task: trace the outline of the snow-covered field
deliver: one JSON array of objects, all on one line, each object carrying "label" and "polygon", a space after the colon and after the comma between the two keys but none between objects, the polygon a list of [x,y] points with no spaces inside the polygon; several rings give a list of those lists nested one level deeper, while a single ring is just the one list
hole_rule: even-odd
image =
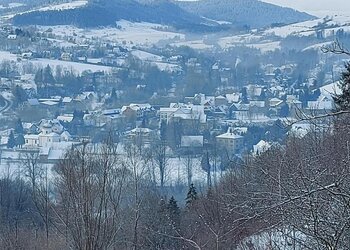
[{"label": "snow-covered field", "polygon": [[[303,36],[316,35],[316,26],[325,22],[324,18],[320,18],[313,20],[289,25],[281,27],[277,27],[269,29],[264,32],[265,35],[269,35],[273,34],[280,37],[284,38],[290,35]],[[327,21],[327,26],[330,27],[325,29],[325,37],[329,36],[340,29],[342,29],[345,31],[350,31],[350,14],[344,14],[342,15],[337,15],[331,16],[329,21]]]},{"label": "snow-covered field", "polygon": [[280,43],[279,41],[276,41],[272,42],[265,42],[253,44],[249,44],[246,46],[258,49],[263,53],[270,52],[268,51],[273,51],[281,48]]},{"label": "snow-covered field", "polygon": [[139,50],[134,50],[130,53],[134,56],[143,61],[145,61],[157,66],[161,71],[174,72],[176,72],[181,71],[181,67],[178,65],[165,62],[164,63],[163,57],[147,52]]},{"label": "snow-covered field", "polygon": [[266,40],[260,41],[264,38],[261,36],[260,36],[248,34],[246,35],[241,35],[228,37],[224,37],[220,39],[219,39],[218,43],[221,48],[226,49],[233,47],[240,46],[244,45],[245,46],[258,49],[263,53],[276,50],[281,48],[280,43],[280,41],[274,41]]},{"label": "snow-covered field", "polygon": [[187,41],[183,41],[170,44],[173,46],[179,47],[183,46],[187,46],[193,49],[200,50],[212,49],[215,46],[213,45],[207,44],[202,40],[191,40]]},{"label": "snow-covered field", "polygon": [[150,53],[144,51],[138,50],[134,50],[130,53],[134,56],[140,59],[140,60],[147,61],[157,62],[161,62],[163,61],[163,57]]},{"label": "snow-covered field", "polygon": [[[152,45],[162,41],[173,40],[181,40],[185,39],[185,35],[181,33],[166,31],[167,27],[157,24],[143,22],[135,23],[123,20],[117,22],[117,28],[109,27],[97,29],[83,29],[68,25],[58,26],[54,26],[50,27],[53,31],[52,33],[62,38],[69,36],[71,37],[74,35],[80,40],[91,39],[108,41],[122,43],[127,47],[131,48],[136,45]],[[39,30],[43,32],[49,28],[46,26],[38,26]]]},{"label": "snow-covered field", "polygon": [[[186,164],[184,160],[177,158],[170,158],[167,162],[165,177],[165,186],[174,186],[178,184],[182,184],[186,185],[188,181],[188,174]],[[23,172],[23,165],[20,161],[14,162],[13,159],[17,159],[19,156],[18,152],[9,152],[7,151],[2,153],[2,159],[0,163],[0,178],[7,176],[15,177]],[[192,162],[192,182],[196,184],[201,185],[205,184],[207,180],[207,174],[201,169],[200,160],[199,158],[194,158]],[[159,170],[154,164],[146,170],[144,178],[155,178],[156,183],[160,183]],[[45,164],[41,167],[47,168],[49,178],[52,179],[54,178],[54,173],[52,172],[53,164]],[[212,173],[212,178],[213,180],[215,175],[218,179],[221,173],[215,173],[217,174]]]},{"label": "snow-covered field", "polygon": [[108,72],[112,69],[112,67],[106,66],[89,64],[74,62],[58,60],[46,59],[34,59],[24,60],[20,62],[17,61],[18,58],[17,55],[4,51],[0,51],[0,62],[5,60],[9,60],[17,63],[18,66],[21,66],[22,63],[26,63],[29,62],[38,67],[44,67],[48,65],[50,65],[53,69],[57,66],[61,66],[63,69],[68,70],[73,70],[75,73],[80,74],[84,71],[88,71],[89,70],[93,72],[103,71]]},{"label": "snow-covered field", "polygon": [[87,0],[77,0],[79,1],[75,1],[67,3],[60,4],[43,7],[38,9],[40,11],[58,10],[63,10],[79,8],[84,6],[89,3],[88,2]]},{"label": "snow-covered field", "polygon": [[240,35],[223,37],[219,39],[218,43],[221,48],[226,49],[233,47],[240,46],[244,45],[245,46],[258,49],[263,53],[265,53],[269,51],[274,51],[275,49],[279,49],[281,48],[280,43],[279,41],[263,40],[264,38],[263,36],[255,34],[246,34],[244,35]]},{"label": "snow-covered field", "polygon": [[76,73],[80,74],[84,71],[88,71],[89,70],[93,72],[103,71],[108,72],[112,69],[112,67],[106,66],[89,64],[74,62],[57,60],[45,59],[37,59],[33,60],[30,60],[33,64],[44,67],[49,64],[53,69],[57,66],[62,66],[64,70],[65,69],[68,70],[73,69]]},{"label": "snow-covered field", "polygon": [[0,10],[3,9],[11,9],[21,7],[26,5],[22,3],[17,3],[13,2],[15,3],[9,3],[8,6],[0,5]]},{"label": "snow-covered field", "polygon": [[[79,8],[84,6],[89,2],[86,0],[76,0],[78,1],[74,1],[67,3],[59,4],[55,4],[39,8],[36,8],[21,12],[17,13],[13,13],[8,15],[2,16],[1,19],[7,20],[13,18],[15,15],[28,13],[36,11],[40,11],[59,10],[65,10]],[[9,5],[11,9],[12,8],[23,6],[23,4],[17,3],[13,3],[11,8],[11,2]],[[1,5],[0,6],[2,6],[3,8],[5,7]]]},{"label": "snow-covered field", "polygon": [[77,44],[67,41],[59,39],[47,38],[47,40],[48,40],[54,44],[54,46],[60,47],[61,48],[74,47],[78,46]]}]

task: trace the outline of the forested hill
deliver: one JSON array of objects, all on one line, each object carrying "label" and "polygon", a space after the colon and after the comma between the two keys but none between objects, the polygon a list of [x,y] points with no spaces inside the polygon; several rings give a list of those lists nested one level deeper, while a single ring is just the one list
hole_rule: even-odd
[{"label": "forested hill", "polygon": [[199,1],[181,1],[175,2],[181,7],[189,12],[215,20],[227,21],[237,25],[246,25],[255,28],[259,28],[269,26],[272,24],[287,24],[309,20],[315,18],[307,13],[299,12],[290,8],[286,8],[263,2],[256,0],[201,0]]},{"label": "forested hill", "polygon": [[83,7],[74,9],[64,10],[36,11],[15,16],[13,20],[15,25],[57,25],[72,24],[81,27],[93,27],[114,25],[116,21],[121,19],[138,22],[142,21],[170,25],[178,29],[199,30],[203,30],[207,31],[221,29],[217,23],[210,22],[192,13],[187,12],[174,3],[167,1],[159,1],[146,3],[142,3],[132,0],[100,0],[96,0]]}]

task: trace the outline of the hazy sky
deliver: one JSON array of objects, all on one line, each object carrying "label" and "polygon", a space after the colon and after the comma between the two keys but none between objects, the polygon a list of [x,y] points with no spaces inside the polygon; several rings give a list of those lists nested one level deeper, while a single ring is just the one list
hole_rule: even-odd
[{"label": "hazy sky", "polygon": [[298,10],[309,12],[315,14],[320,13],[324,14],[327,10],[333,13],[343,13],[345,12],[350,13],[350,0],[264,0],[262,1],[280,5],[294,8]]}]

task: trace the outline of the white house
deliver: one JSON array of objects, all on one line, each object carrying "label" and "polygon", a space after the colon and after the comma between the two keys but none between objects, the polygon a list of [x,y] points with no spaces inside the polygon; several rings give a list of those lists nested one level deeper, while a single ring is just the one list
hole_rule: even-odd
[{"label": "white house", "polygon": [[38,147],[39,145],[39,135],[35,135],[29,134],[31,135],[25,135],[24,137],[25,141],[25,145],[29,147]]},{"label": "white house", "polygon": [[244,137],[235,133],[233,128],[229,128],[227,133],[217,136],[216,139],[217,144],[218,148],[224,149],[225,150],[230,154],[239,154],[242,149],[244,145]]}]

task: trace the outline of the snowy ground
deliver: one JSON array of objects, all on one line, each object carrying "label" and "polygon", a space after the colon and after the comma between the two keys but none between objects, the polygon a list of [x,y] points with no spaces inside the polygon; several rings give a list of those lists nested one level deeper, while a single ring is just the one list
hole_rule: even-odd
[{"label": "snowy ground", "polygon": [[13,2],[15,3],[9,3],[8,6],[0,5],[0,10],[3,9],[11,9],[21,7],[26,5],[22,3],[17,3]]},{"label": "snowy ground", "polygon": [[67,3],[60,4],[43,7],[38,9],[40,11],[60,10],[65,10],[79,8],[84,6],[89,3],[88,2],[87,0],[77,0],[79,1],[75,1]]},{"label": "snowy ground", "polygon": [[173,46],[179,47],[183,46],[187,46],[193,49],[202,50],[211,49],[215,46],[213,45],[207,44],[202,40],[191,40],[187,41],[182,41],[170,44]]},{"label": "snowy ground", "polygon": [[[175,186],[179,184],[187,185],[188,178],[187,177],[187,169],[185,161],[183,159],[175,158],[170,158],[167,162],[166,172],[165,177],[165,186]],[[8,176],[15,177],[22,173],[23,173],[23,164],[20,162],[15,162],[12,160],[18,158],[18,153],[14,152],[3,152],[2,159],[0,163],[0,178]],[[200,162],[200,158],[193,159],[192,170],[193,175],[192,182],[199,185],[204,185],[207,180],[207,174],[201,169]],[[159,173],[159,169],[154,165],[148,169],[144,177],[155,178],[156,182],[160,183]],[[53,164],[45,164],[41,166],[48,171],[48,178],[53,179],[55,174],[52,172]],[[215,175],[219,178],[220,174],[218,173]],[[215,174],[213,173],[211,178],[214,178]]]},{"label": "snowy ground", "polygon": [[[280,37],[284,38],[290,35],[303,36],[307,36],[316,34],[315,27],[324,22],[323,17],[318,19],[312,20],[280,27],[272,28],[265,31],[264,34],[267,35],[273,34]],[[350,31],[350,14],[343,14],[339,15],[329,16],[332,20],[326,23],[330,27],[325,29],[326,37],[329,36],[340,29],[342,29],[347,32]]]},{"label": "snowy ground", "polygon": [[[70,25],[52,26],[53,33],[59,37],[63,38],[68,36],[71,37],[75,34],[78,40],[92,39],[101,41],[107,41],[121,43],[125,46],[130,48],[136,45],[140,45],[149,46],[155,44],[162,41],[175,40],[183,40],[185,37],[185,35],[181,33],[166,31],[168,27],[157,24],[143,22],[135,23],[123,20],[116,22],[118,28],[109,27],[97,29],[83,29],[75,27]],[[46,26],[38,26],[39,30],[43,32],[49,28]]]},{"label": "snowy ground", "polygon": [[264,37],[260,35],[254,34],[244,34],[246,35],[241,35],[224,37],[219,39],[218,43],[221,48],[226,49],[233,47],[240,46],[244,45],[245,46],[258,49],[263,53],[276,50],[281,48],[280,43],[280,41],[278,41],[264,40]]},{"label": "snowy ground", "polygon": [[134,50],[130,53],[134,56],[143,61],[145,61],[157,66],[161,71],[174,72],[178,72],[182,70],[180,66],[178,65],[165,62],[164,63],[164,58],[158,55],[139,50]]},{"label": "snowy ground", "polygon": [[[74,1],[67,3],[59,4],[55,4],[39,8],[35,8],[30,10],[17,13],[15,13],[7,15],[1,17],[2,19],[7,20],[13,18],[15,15],[28,13],[36,11],[40,11],[59,10],[63,10],[79,8],[84,6],[89,2],[86,0],[76,0],[78,1]],[[12,8],[23,6],[23,4],[17,3],[12,3],[12,7],[10,6]]]},{"label": "snowy ground", "polygon": [[36,65],[44,67],[49,64],[53,69],[57,66],[62,66],[64,70],[65,69],[68,70],[73,69],[73,71],[79,74],[80,74],[84,71],[91,70],[89,71],[96,72],[101,71],[110,72],[112,68],[113,67],[97,65],[81,63],[66,61],[57,60],[45,59],[36,59],[34,60],[29,60]]},{"label": "snowy ground", "polygon": [[71,70],[71,69],[78,74],[80,74],[84,71],[89,70],[93,72],[103,71],[107,72],[111,71],[112,67],[106,66],[89,64],[81,63],[67,61],[57,60],[45,59],[39,58],[41,59],[35,59],[23,60],[22,62],[18,62],[17,59],[17,55],[4,51],[0,51],[0,62],[5,60],[9,60],[17,63],[18,66],[21,66],[22,63],[28,63],[28,62],[32,63],[36,66],[39,67],[44,67],[48,65],[50,65],[53,69],[57,66],[61,66],[65,70]]}]

